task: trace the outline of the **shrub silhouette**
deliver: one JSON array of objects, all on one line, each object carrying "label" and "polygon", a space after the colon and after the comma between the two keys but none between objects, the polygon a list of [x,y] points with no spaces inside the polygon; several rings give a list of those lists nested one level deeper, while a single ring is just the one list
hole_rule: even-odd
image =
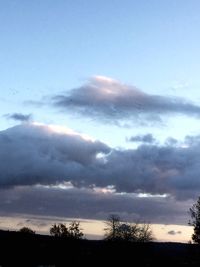
[{"label": "shrub silhouette", "polygon": [[34,232],[31,228],[27,227],[23,227],[20,229],[19,230],[20,233],[29,234],[35,234],[35,230]]}]

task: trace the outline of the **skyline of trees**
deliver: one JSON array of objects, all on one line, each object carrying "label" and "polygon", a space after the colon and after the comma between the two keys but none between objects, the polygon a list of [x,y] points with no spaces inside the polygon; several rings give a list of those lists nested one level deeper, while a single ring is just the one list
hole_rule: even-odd
[{"label": "skyline of trees", "polygon": [[[150,242],[155,240],[153,233],[151,229],[150,224],[144,223],[130,223],[122,221],[119,215],[115,214],[111,214],[105,222],[106,226],[104,229],[105,234],[103,239],[107,241],[118,241],[141,242]],[[59,238],[80,239],[86,239],[82,230],[84,230],[80,226],[80,221],[72,220],[67,227],[67,225],[63,223],[55,223],[50,227],[49,232],[51,236]],[[24,226],[18,231],[25,234],[35,234],[36,232],[29,227]]]}]

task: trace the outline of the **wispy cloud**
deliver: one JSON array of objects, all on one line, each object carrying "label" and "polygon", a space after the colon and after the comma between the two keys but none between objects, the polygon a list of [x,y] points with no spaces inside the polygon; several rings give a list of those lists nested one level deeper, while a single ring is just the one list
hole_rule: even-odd
[{"label": "wispy cloud", "polygon": [[149,94],[144,92],[133,86],[127,85],[111,78],[100,76],[95,76],[86,83],[78,88],[73,89],[70,91],[54,96],[51,100],[54,106],[59,108],[68,113],[77,113],[83,116],[92,117],[101,121],[106,121],[110,123],[120,124],[124,121],[138,122],[142,123],[157,122],[161,122],[164,115],[174,115],[181,114],[191,116],[200,117],[200,106],[194,104],[181,98]]},{"label": "wispy cloud", "polygon": [[27,114],[17,113],[13,113],[11,114],[5,114],[4,117],[8,119],[12,119],[16,121],[26,122],[32,120],[32,114]]},{"label": "wispy cloud", "polygon": [[166,233],[169,235],[177,235],[178,234],[179,235],[183,232],[179,231],[171,230]]},{"label": "wispy cloud", "polygon": [[133,136],[129,138],[127,138],[125,139],[129,142],[136,142],[149,143],[151,144],[155,142],[156,140],[153,136],[152,134],[147,134],[143,135],[139,135]]}]

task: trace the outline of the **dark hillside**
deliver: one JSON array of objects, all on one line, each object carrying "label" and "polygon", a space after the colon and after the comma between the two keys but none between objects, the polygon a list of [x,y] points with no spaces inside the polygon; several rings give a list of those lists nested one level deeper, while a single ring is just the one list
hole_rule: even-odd
[{"label": "dark hillside", "polygon": [[129,266],[200,266],[200,246],[191,244],[171,243],[144,243],[112,242],[81,240],[69,240],[58,238],[54,238],[50,236],[23,234],[18,232],[0,231],[0,262],[1,266],[39,266],[43,265],[48,266],[89,266],[105,266],[111,261],[112,266],[117,265],[120,263]]}]

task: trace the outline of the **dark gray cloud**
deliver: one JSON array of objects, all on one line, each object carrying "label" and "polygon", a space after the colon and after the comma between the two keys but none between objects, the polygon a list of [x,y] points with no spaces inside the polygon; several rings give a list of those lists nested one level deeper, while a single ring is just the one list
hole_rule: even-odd
[{"label": "dark gray cloud", "polygon": [[6,114],[3,116],[9,119],[12,119],[18,121],[24,122],[28,122],[28,121],[32,120],[32,114],[26,114],[18,113],[15,113],[11,114]]},{"label": "dark gray cloud", "polygon": [[175,97],[167,97],[159,95],[152,95],[144,92],[133,86],[126,85],[121,83],[120,82],[106,77],[96,76],[85,84],[68,92],[54,96],[52,100],[53,105],[60,108],[65,112],[70,112],[77,113],[84,116],[92,117],[97,119],[111,122],[119,125],[123,124],[123,121],[131,121],[133,122],[138,121],[142,123],[161,122],[163,115],[175,114],[181,114],[189,116],[195,116],[199,118],[200,114],[200,107],[183,99]]},{"label": "dark gray cloud", "polygon": [[38,216],[53,216],[73,218],[94,219],[104,220],[112,213],[119,214],[124,220],[131,221],[144,221],[153,223],[178,224],[187,224],[188,220],[188,215],[187,211],[192,204],[191,201],[178,201],[171,197],[164,198],[158,197],[138,197],[137,194],[126,194],[106,193],[102,191],[96,191],[92,189],[88,189],[84,188],[80,189],[76,188],[67,189],[51,188],[47,188],[40,186],[20,186],[1,190],[0,199],[0,215],[19,214],[26,214]]},{"label": "dark gray cloud", "polygon": [[86,136],[78,134],[69,129],[35,124],[36,123],[26,123],[0,132],[0,214],[9,214],[13,213],[96,219],[104,219],[111,213],[119,213],[125,220],[143,220],[158,223],[179,223],[186,224],[189,216],[187,212],[199,194],[200,186],[199,174],[200,142],[200,137],[187,137],[183,146],[167,145],[161,146],[153,144],[141,145],[137,148],[120,150],[111,148],[101,142],[93,140]]},{"label": "dark gray cloud", "polygon": [[32,124],[29,123],[20,125],[1,132],[0,133],[0,187],[5,187],[18,185],[53,184],[64,182],[71,182],[75,187],[79,188],[83,187],[88,188],[113,186],[116,192],[159,194],[168,194],[173,196],[177,199],[194,199],[199,195],[200,185],[199,175],[200,167],[199,161],[200,155],[200,140],[199,136],[190,138],[190,145],[177,146],[141,145],[135,149],[125,149],[123,150],[111,148],[99,141],[95,141],[76,133],[71,130],[66,130],[49,126]]},{"label": "dark gray cloud", "polygon": [[149,143],[151,144],[155,142],[156,140],[153,136],[152,134],[147,134],[143,135],[139,135],[133,136],[129,138],[127,138],[127,141],[132,142],[138,142]]},{"label": "dark gray cloud", "polygon": [[70,130],[64,130],[57,127],[56,129],[48,126],[29,124],[24,124],[9,129],[0,133],[0,161],[1,159],[0,170],[2,174],[0,178],[0,186],[19,185],[25,184],[27,185],[39,183],[46,184],[54,184],[61,181],[69,181],[72,179],[74,183],[80,184],[82,180],[88,180],[86,179],[92,175],[88,175],[88,171],[92,172],[93,165],[100,164],[101,160],[96,158],[99,153],[110,153],[110,148],[104,144],[98,141],[93,141],[75,133]]},{"label": "dark gray cloud", "polygon": [[180,231],[170,230],[170,232],[169,230],[167,234],[171,235],[175,235],[183,233]]}]

